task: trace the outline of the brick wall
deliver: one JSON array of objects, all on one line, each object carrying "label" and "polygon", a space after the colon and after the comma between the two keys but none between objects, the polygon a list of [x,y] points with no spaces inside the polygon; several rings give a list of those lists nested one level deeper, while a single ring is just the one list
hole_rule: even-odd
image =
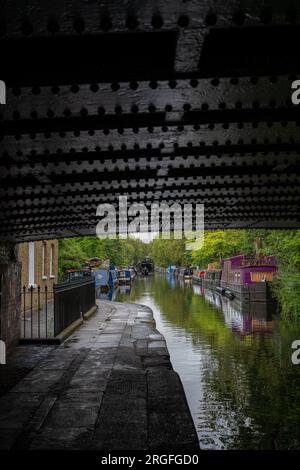
[{"label": "brick wall", "polygon": [[[21,264],[17,261],[15,256],[14,245],[11,245],[1,242],[0,243],[1,252],[0,261],[1,292],[0,319],[0,334],[1,338],[6,344],[7,351],[11,350],[18,343],[20,335],[20,323],[21,297],[20,293],[21,289]],[[7,256],[3,255],[6,250]]]},{"label": "brick wall", "polygon": [[[47,300],[50,301],[53,299],[52,290],[53,292],[53,284],[58,282],[58,240],[47,240],[43,241],[38,241],[34,242],[34,283],[36,286],[33,290],[32,300],[33,308],[37,307],[38,299],[37,293],[38,289],[37,286],[40,286],[40,305],[44,304],[46,299],[45,290],[46,285],[48,291]],[[21,282],[22,293],[25,286],[25,310],[29,309],[31,305],[31,298],[29,282],[29,242],[17,244],[18,258],[22,265]],[[50,258],[51,246],[53,250],[52,263],[52,270],[50,266]],[[22,300],[22,310],[24,310],[24,297]]]}]

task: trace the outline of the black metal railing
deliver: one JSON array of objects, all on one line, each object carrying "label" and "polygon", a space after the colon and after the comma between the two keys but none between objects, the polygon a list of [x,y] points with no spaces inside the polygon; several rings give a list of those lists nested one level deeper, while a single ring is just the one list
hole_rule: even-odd
[{"label": "black metal railing", "polygon": [[74,321],[80,318],[95,305],[95,279],[93,278],[86,279],[54,285],[54,337],[62,331]]},{"label": "black metal railing", "polygon": [[54,322],[54,293],[52,289],[51,290],[46,286],[29,287],[23,286],[22,295],[22,315],[21,338],[44,339],[52,338],[54,334],[53,326]]},{"label": "black metal railing", "polygon": [[74,321],[80,318],[95,305],[95,282],[94,278],[58,284],[54,284],[52,290],[46,286],[28,287],[24,286],[22,292],[22,311],[21,338],[28,340],[41,340],[54,338],[62,331]]}]

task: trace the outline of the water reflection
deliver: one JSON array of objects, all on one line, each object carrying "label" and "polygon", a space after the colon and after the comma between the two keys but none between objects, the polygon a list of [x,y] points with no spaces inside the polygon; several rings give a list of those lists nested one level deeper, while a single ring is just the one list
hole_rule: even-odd
[{"label": "water reflection", "polygon": [[275,325],[274,318],[277,314],[277,303],[241,303],[238,299],[230,300],[214,291],[204,289],[197,285],[193,285],[193,290],[195,294],[204,297],[207,301],[209,303],[223,312],[225,325],[229,327],[233,332],[241,337],[261,333],[268,334],[272,334]]},{"label": "water reflection", "polygon": [[274,306],[269,310],[259,311],[240,309],[238,305],[208,290],[204,291],[199,286],[185,283],[159,275],[149,278],[136,279],[129,294],[117,291],[116,300],[133,301],[145,304],[152,308],[158,328],[166,338],[174,369],[180,374],[199,437],[201,448],[206,449],[261,449],[300,448],[300,366],[296,366],[291,363],[291,344],[293,340],[300,339],[300,322],[282,321],[277,314]]},{"label": "water reflection", "polygon": [[112,289],[105,291],[101,291],[100,289],[96,289],[96,296],[98,299],[112,301],[116,300],[117,295],[119,291],[119,287],[116,289]]}]

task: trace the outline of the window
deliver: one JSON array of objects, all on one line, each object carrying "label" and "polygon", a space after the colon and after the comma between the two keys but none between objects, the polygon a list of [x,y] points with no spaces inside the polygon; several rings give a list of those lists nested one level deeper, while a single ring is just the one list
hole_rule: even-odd
[{"label": "window", "polygon": [[44,242],[42,242],[42,279],[47,279],[46,272],[46,243]]},{"label": "window", "polygon": [[33,242],[29,242],[28,249],[28,281],[29,287],[36,287],[35,280],[35,243]]},{"label": "window", "polygon": [[49,274],[51,279],[55,278],[54,271],[54,246],[55,245],[51,244],[50,251],[49,270],[50,268]]},{"label": "window", "polygon": [[251,281],[254,282],[273,281],[273,272],[269,271],[261,271],[257,272],[253,271],[255,272],[251,272]]}]

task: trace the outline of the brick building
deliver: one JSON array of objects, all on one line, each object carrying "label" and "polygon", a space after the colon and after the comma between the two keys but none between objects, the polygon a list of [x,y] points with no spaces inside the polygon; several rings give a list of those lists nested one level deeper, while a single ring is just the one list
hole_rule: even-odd
[{"label": "brick building", "polygon": [[21,305],[20,301],[21,295],[21,264],[18,262],[16,250],[14,245],[7,242],[0,242],[0,338],[5,344],[8,351],[14,347],[19,342],[20,332]]},{"label": "brick building", "polygon": [[[31,302],[31,298],[30,291],[32,286],[34,295],[32,298],[33,306],[36,306],[38,301],[38,297],[35,293],[40,285],[40,298],[41,306],[45,301],[45,288],[47,285],[48,295],[47,299],[51,300],[52,296],[53,284],[58,282],[58,240],[45,240],[43,241],[27,242],[18,244],[18,259],[22,265],[21,276],[21,280],[22,292],[25,286],[25,307],[26,309],[30,308]],[[22,300],[22,311],[24,308],[24,297]]]}]

